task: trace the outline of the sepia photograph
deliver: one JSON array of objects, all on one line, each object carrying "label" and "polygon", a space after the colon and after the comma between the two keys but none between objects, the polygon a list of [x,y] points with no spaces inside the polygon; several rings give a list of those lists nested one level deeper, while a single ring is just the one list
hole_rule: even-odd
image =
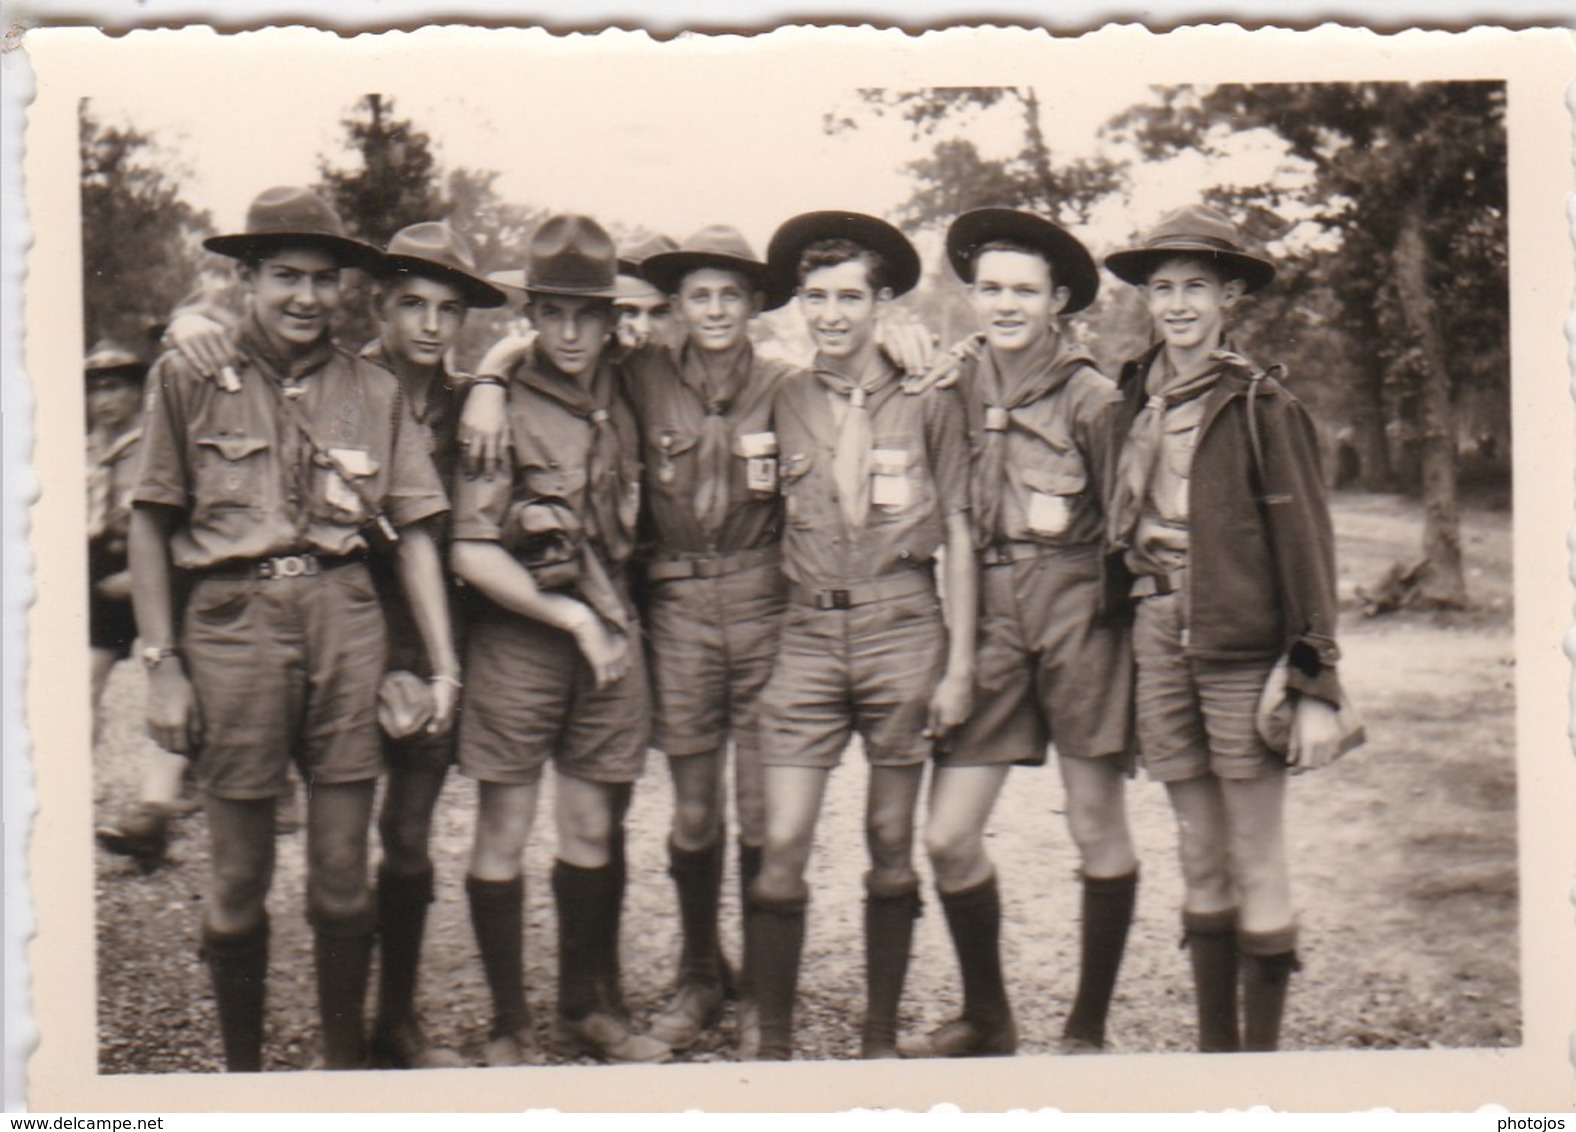
[{"label": "sepia photograph", "polygon": [[[37,428],[51,447],[31,647],[48,649],[54,734],[38,736],[40,840],[81,939],[33,1076],[58,1099],[68,1064],[110,1089],[168,1082],[237,1107],[473,1106],[593,1065],[651,1068],[573,1076],[586,1107],[834,1107],[771,1062],[848,1063],[826,1079],[863,1102],[940,1095],[972,1073],[992,1108],[1065,1094],[1067,1107],[1163,1107],[1281,1095],[1343,1107],[1396,1056],[1460,1058],[1464,1093],[1486,1054],[1520,1067],[1548,1099],[1571,1020],[1543,1014],[1557,957],[1570,957],[1567,856],[1538,838],[1569,799],[1568,767],[1531,765],[1530,733],[1565,743],[1563,705],[1561,547],[1525,524],[1570,495],[1568,400],[1529,390],[1534,350],[1561,363],[1556,311],[1569,299],[1557,185],[1511,161],[1559,127],[1570,58],[1533,37],[1379,55],[1362,33],[1104,34],[1075,42],[997,29],[912,40],[831,28],[679,43],[442,29],[360,40],[281,32],[58,40],[36,60],[46,98],[30,121],[30,200],[53,178],[31,258],[52,335]],[[1527,286],[1539,247],[1560,260],[1552,297]],[[1164,1068],[1139,1096],[1124,1095],[1121,1065]],[[357,1101],[327,1101],[320,1080],[355,1082]],[[83,1044],[50,1052],[52,1027]]]}]

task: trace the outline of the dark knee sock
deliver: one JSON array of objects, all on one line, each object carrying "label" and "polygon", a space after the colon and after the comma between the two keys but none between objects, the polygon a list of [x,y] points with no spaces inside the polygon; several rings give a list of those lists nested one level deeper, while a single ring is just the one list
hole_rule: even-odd
[{"label": "dark knee sock", "polygon": [[677,889],[683,933],[683,947],[679,975],[679,983],[717,984],[723,980],[718,925],[718,913],[724,861],[723,845],[720,840],[701,850],[689,851],[669,842],[670,873]]},{"label": "dark knee sock", "polygon": [[492,1037],[512,1033],[528,1025],[529,1017],[524,991],[523,950],[524,877],[516,877],[506,881],[490,881],[467,875],[465,884],[473,928],[493,1004]]},{"label": "dark knee sock", "polygon": [[876,883],[866,875],[865,930],[867,1002],[862,1031],[862,1050],[865,1055],[895,1049],[899,1007],[910,958],[915,921],[922,910],[917,880],[895,885]]},{"label": "dark knee sock", "polygon": [[793,1014],[806,925],[807,898],[775,900],[752,893],[746,911],[745,929],[754,970],[753,982],[759,1013],[760,1036],[759,1057],[764,1060],[788,1060],[792,1057],[793,1035]]},{"label": "dark knee sock", "polygon": [[1011,1015],[1005,990],[999,949],[1001,908],[997,876],[993,873],[988,879],[972,887],[951,893],[937,890],[957,956],[964,996],[963,1017],[987,1029],[996,1029]]},{"label": "dark knee sock", "polygon": [[[738,845],[739,887],[741,924],[748,914],[750,889],[761,870],[763,851],[761,847],[749,845],[741,841]],[[740,999],[754,999],[751,949],[748,931],[744,932],[740,968],[737,988]]]},{"label": "dark knee sock", "polygon": [[1183,912],[1184,943],[1190,954],[1196,992],[1200,1052],[1237,1052],[1241,1047],[1238,1025],[1237,1002],[1238,959],[1235,909],[1212,913]]},{"label": "dark knee sock", "polygon": [[1277,1047],[1290,975],[1301,967],[1294,949],[1298,932],[1294,926],[1279,931],[1267,932],[1238,931],[1237,943],[1241,958],[1243,1025],[1243,1049],[1247,1051],[1275,1051]]},{"label": "dark knee sock", "polygon": [[363,1067],[366,1061],[365,1003],[375,922],[371,908],[362,913],[346,917],[317,915],[312,917],[314,936],[319,1005],[322,1023],[324,1064],[327,1069],[351,1069]]},{"label": "dark knee sock", "polygon": [[621,895],[619,880],[610,865],[587,869],[556,859],[551,877],[557,911],[559,950],[558,1010],[560,1017],[575,1022],[600,1009],[616,1009],[618,993],[616,985],[617,948],[616,933]]},{"label": "dark knee sock", "polygon": [[266,916],[258,927],[241,933],[221,933],[204,926],[202,940],[202,954],[208,967],[215,996],[227,1072],[257,1072],[262,1069],[261,1058],[269,943],[269,926]]},{"label": "dark knee sock", "polygon": [[1083,877],[1080,974],[1077,995],[1064,1029],[1064,1037],[1104,1047],[1106,1022],[1134,912],[1138,875],[1137,869],[1128,874],[1110,878]]},{"label": "dark knee sock", "polygon": [[431,868],[412,874],[394,873],[385,866],[378,871],[376,893],[379,946],[379,973],[377,1017],[380,1023],[392,1025],[413,1016],[415,995],[428,908],[434,897],[434,877]]}]

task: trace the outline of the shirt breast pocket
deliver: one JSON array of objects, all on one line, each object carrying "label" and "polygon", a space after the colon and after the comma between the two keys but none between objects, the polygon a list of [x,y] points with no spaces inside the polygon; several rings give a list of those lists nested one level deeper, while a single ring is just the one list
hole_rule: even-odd
[{"label": "shirt breast pocket", "polygon": [[810,453],[789,453],[781,458],[779,463],[780,479],[780,490],[785,500],[786,520],[790,526],[800,529],[809,529],[813,524],[812,506],[809,497],[807,478],[814,462]]},{"label": "shirt breast pocket", "polygon": [[522,473],[523,484],[530,496],[538,498],[559,498],[574,505],[584,490],[587,480],[587,470],[582,466],[549,465],[545,466],[527,466]]},{"label": "shirt breast pocket", "polygon": [[1072,522],[1078,501],[1087,489],[1087,469],[1081,456],[1075,449],[1062,452],[1050,452],[1041,465],[1022,469],[1022,482],[1028,490],[1025,525],[1031,534],[1056,538],[1066,533]]},{"label": "shirt breast pocket", "polygon": [[871,451],[870,470],[870,490],[871,518],[873,522],[894,521],[930,506],[929,478],[925,467],[922,449],[908,437],[878,438]]},{"label": "shirt breast pocket", "polygon": [[692,451],[699,441],[696,436],[677,429],[667,428],[658,431],[648,444],[647,456],[652,472],[652,478],[659,491],[673,488],[677,479],[679,458]]},{"label": "shirt breast pocket", "polygon": [[375,483],[382,464],[362,448],[337,447],[328,449],[326,455],[314,456],[314,497],[316,514],[323,520],[339,523],[360,523],[372,517],[375,507],[369,507],[366,500],[376,500]]},{"label": "shirt breast pocket", "polygon": [[268,477],[272,464],[269,457],[269,441],[261,437],[225,434],[196,438],[197,462],[195,471],[196,509],[200,511],[231,509],[253,509],[261,506],[268,495]]}]

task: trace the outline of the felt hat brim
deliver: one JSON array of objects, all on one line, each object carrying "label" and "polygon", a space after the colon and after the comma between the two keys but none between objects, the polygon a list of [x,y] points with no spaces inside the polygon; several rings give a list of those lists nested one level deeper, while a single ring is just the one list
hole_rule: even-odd
[{"label": "felt hat brim", "polygon": [[209,237],[202,242],[207,250],[235,259],[264,258],[284,247],[300,246],[321,248],[335,257],[342,266],[376,272],[383,259],[382,253],[372,246],[350,238],[315,232],[271,232],[259,234],[232,234]]},{"label": "felt hat brim", "polygon": [[1062,313],[1067,314],[1085,309],[1094,301],[1099,289],[1099,273],[1094,259],[1082,242],[1058,225],[1030,212],[1004,208],[984,208],[970,211],[958,217],[948,229],[946,240],[947,255],[954,272],[966,283],[973,283],[973,257],[978,248],[993,240],[1002,239],[1026,245],[1040,251],[1050,263],[1055,284],[1069,288],[1069,300]]},{"label": "felt hat brim", "polygon": [[852,212],[830,210],[800,214],[783,223],[773,235],[767,252],[766,309],[772,309],[785,304],[798,288],[798,263],[804,249],[811,244],[826,239],[846,239],[878,253],[887,263],[890,277],[888,284],[894,296],[906,294],[916,286],[921,276],[921,265],[917,251],[905,236],[893,225],[876,217]]},{"label": "felt hat brim", "polygon": [[763,287],[767,269],[765,263],[736,256],[713,252],[680,250],[652,255],[641,263],[637,274],[666,294],[675,294],[684,277],[693,271],[708,267],[740,273],[757,289]]},{"label": "felt hat brim", "polygon": [[1222,248],[1210,241],[1181,238],[1168,238],[1162,241],[1113,253],[1105,258],[1104,264],[1117,277],[1134,286],[1144,286],[1157,265],[1164,260],[1181,256],[1201,258],[1215,263],[1226,280],[1241,279],[1248,293],[1256,291],[1269,284],[1275,277],[1276,267],[1268,261],[1245,252]]},{"label": "felt hat brim", "polygon": [[379,272],[380,277],[407,274],[434,279],[453,287],[460,292],[468,307],[480,309],[496,308],[505,305],[509,300],[508,295],[498,287],[459,269],[416,256],[385,253]]}]

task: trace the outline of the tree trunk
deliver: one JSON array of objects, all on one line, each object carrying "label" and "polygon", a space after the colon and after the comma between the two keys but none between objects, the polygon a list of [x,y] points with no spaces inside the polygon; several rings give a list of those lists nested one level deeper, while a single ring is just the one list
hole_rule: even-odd
[{"label": "tree trunk", "polygon": [[[1356,396],[1351,418],[1360,467],[1359,480],[1362,490],[1369,492],[1392,491],[1394,484],[1391,467],[1383,395],[1383,371],[1375,356],[1369,355],[1360,360],[1361,387]],[[1376,341],[1376,328],[1366,340]]]},{"label": "tree trunk", "polygon": [[1422,604],[1444,608],[1461,608],[1467,603],[1461,556],[1457,434],[1446,350],[1427,283],[1426,250],[1420,213],[1410,210],[1403,219],[1394,250],[1396,289],[1408,333],[1420,349],[1424,365],[1419,398],[1419,433],[1424,517],[1423,550],[1427,563],[1421,585]]}]

